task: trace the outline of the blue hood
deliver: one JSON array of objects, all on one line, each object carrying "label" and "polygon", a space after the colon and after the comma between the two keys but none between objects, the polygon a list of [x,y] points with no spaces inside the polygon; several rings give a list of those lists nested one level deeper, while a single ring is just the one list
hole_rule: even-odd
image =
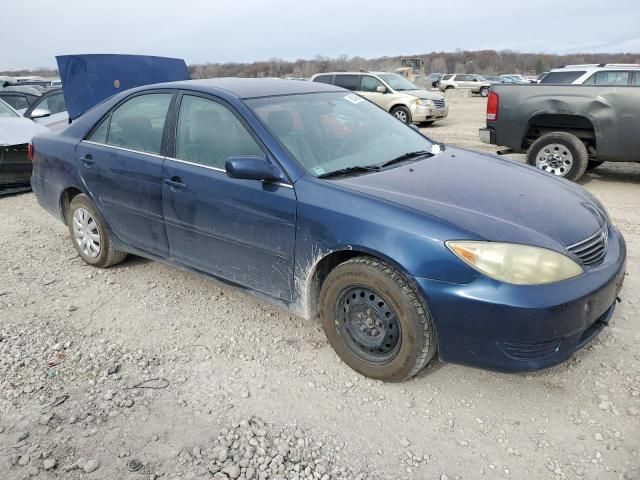
[{"label": "blue hood", "polygon": [[340,185],[376,197],[437,217],[487,240],[529,244],[559,251],[590,236],[599,230],[605,221],[601,207],[591,195],[580,187],[533,168],[508,160],[448,146],[445,151],[436,156],[379,172],[336,180]]},{"label": "blue hood", "polygon": [[92,107],[115,94],[134,87],[172,81],[190,80],[191,76],[184,60],[180,59],[151,56],[104,54],[92,54],[88,55],[72,55],[56,57],[68,113],[70,118],[74,120]]}]

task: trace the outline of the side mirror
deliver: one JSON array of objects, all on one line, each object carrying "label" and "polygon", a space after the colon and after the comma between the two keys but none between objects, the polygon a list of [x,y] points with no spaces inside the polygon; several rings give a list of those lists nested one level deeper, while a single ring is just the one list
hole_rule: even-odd
[{"label": "side mirror", "polygon": [[41,108],[36,108],[31,112],[29,116],[32,119],[49,117],[53,114],[48,110]]},{"label": "side mirror", "polygon": [[253,156],[248,156],[244,157],[231,157],[226,160],[225,165],[225,169],[227,174],[230,178],[265,181],[278,181],[282,180],[278,170],[265,160],[265,159]]},{"label": "side mirror", "polygon": [[377,92],[382,93],[386,93],[387,90],[385,86],[381,85],[376,88]]}]

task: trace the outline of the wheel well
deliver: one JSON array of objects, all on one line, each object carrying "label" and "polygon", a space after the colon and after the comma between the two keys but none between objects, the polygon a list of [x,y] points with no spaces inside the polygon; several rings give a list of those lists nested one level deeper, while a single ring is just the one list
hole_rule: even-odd
[{"label": "wheel well", "polygon": [[563,131],[574,135],[584,142],[589,152],[595,154],[596,143],[595,130],[590,120],[585,117],[576,115],[556,114],[542,114],[534,116],[530,120],[521,146],[525,150],[538,138],[547,133],[555,131]]},{"label": "wheel well", "polygon": [[83,193],[82,191],[74,187],[69,187],[62,192],[60,199],[60,208],[63,220],[67,224],[67,219],[66,217],[69,206],[73,198],[78,195]]},{"label": "wheel well", "polygon": [[405,105],[403,104],[396,104],[392,106],[389,111],[391,112],[395,109],[399,107],[402,107],[408,110],[410,109]]},{"label": "wheel well", "polygon": [[380,256],[360,250],[341,250],[329,254],[318,261],[307,283],[306,294],[306,314],[310,318],[316,317],[319,313],[319,300],[321,288],[330,272],[339,265],[355,257],[369,257],[391,266],[400,272],[405,275],[404,270],[398,265]]}]

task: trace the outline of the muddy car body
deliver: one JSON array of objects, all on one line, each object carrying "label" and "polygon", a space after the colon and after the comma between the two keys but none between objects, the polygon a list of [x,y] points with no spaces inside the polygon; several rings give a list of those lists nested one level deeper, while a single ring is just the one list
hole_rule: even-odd
[{"label": "muddy car body", "polygon": [[[123,260],[127,252],[162,261],[233,284],[306,317],[320,316],[331,344],[347,364],[367,376],[395,381],[412,377],[437,354],[441,360],[507,371],[541,368],[565,360],[597,334],[610,319],[624,273],[625,245],[622,236],[611,224],[602,206],[581,188],[550,178],[534,169],[494,157],[438,144],[351,92],[323,83],[262,79],[218,79],[152,85],[123,92],[81,116],[64,131],[35,137],[33,187],[40,205],[66,223],[76,249],[86,262],[103,268]],[[552,214],[531,215],[531,206],[546,203],[549,193],[558,196],[566,207]],[[584,242],[596,239],[597,262],[583,263],[580,256]],[[501,188],[485,187],[482,178],[501,178]],[[484,258],[504,258],[504,262],[480,266]]]}]

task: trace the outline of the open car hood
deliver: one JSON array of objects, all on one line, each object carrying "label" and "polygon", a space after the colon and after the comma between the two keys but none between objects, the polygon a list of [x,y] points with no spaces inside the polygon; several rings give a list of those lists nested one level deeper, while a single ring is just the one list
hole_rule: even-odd
[{"label": "open car hood", "polygon": [[66,107],[71,119],[75,119],[99,103],[117,93],[135,87],[152,84],[173,81],[190,80],[191,76],[184,60],[180,59],[153,56],[106,54],[90,54],[86,55],[69,55],[56,57],[64,94]]}]

